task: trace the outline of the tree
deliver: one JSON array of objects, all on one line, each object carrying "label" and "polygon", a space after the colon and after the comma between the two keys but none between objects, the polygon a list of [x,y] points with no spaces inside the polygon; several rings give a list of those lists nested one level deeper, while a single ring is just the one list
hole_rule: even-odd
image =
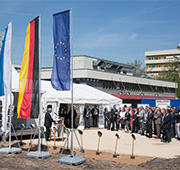
[{"label": "tree", "polygon": [[178,83],[178,85],[176,93],[176,97],[179,98],[180,98],[180,68],[179,70],[180,66],[180,57],[178,56],[174,56],[173,59],[169,60],[165,65],[164,69],[161,73],[160,72],[158,76],[156,76],[152,77],[160,80],[162,80],[169,81]]},{"label": "tree", "polygon": [[134,60],[134,61],[130,63],[128,62],[127,64],[134,66],[135,66],[134,72],[132,73],[137,74],[145,74],[145,68],[142,68],[142,62],[139,60]]}]

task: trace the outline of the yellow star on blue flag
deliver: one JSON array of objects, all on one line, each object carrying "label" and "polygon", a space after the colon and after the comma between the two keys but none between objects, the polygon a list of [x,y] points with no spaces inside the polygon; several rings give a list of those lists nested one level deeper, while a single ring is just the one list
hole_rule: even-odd
[{"label": "yellow star on blue flag", "polygon": [[53,88],[57,90],[70,90],[70,10],[62,12],[53,15],[53,27],[54,47],[54,54],[53,67],[51,79],[51,83]]}]

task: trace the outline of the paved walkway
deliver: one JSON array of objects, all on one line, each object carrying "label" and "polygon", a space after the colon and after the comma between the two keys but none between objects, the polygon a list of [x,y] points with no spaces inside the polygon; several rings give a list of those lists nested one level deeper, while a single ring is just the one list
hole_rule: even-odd
[{"label": "paved walkway", "polygon": [[[156,157],[163,158],[173,158],[177,156],[180,156],[180,141],[173,139],[171,143],[163,143],[158,139],[151,138],[151,139],[148,138],[137,134],[137,138],[135,141],[135,148],[134,146],[135,155],[146,156]],[[97,149],[98,139],[97,131],[100,130],[104,133],[103,134],[100,141],[100,151],[105,151],[113,153],[115,149],[115,145],[116,139],[115,134],[118,132],[114,131],[110,131],[105,129],[89,129],[84,131],[83,138],[83,145],[84,149],[95,150]],[[120,130],[119,132],[121,136],[119,140],[118,139],[118,144],[117,153],[120,154],[131,154],[132,152],[132,141],[131,134]],[[57,141],[56,144],[58,146],[63,146],[65,142],[61,141]],[[74,147],[78,149],[78,144],[75,137],[74,138]],[[54,145],[54,141],[50,141],[49,143],[48,141],[48,145]],[[80,136],[78,132],[76,130],[76,133],[80,142]],[[37,139],[35,139],[33,143],[37,143]],[[45,142],[43,139],[43,144],[45,144]]]}]

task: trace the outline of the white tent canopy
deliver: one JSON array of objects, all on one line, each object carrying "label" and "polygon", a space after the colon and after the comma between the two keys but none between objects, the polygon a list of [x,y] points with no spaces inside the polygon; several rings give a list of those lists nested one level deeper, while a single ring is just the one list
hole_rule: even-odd
[{"label": "white tent canopy", "polygon": [[[73,103],[78,104],[83,104],[87,103],[92,104],[121,104],[122,102],[122,100],[112,96],[112,95],[106,93],[94,88],[87,85],[81,84],[73,84]],[[46,99],[48,101],[53,101],[51,100],[57,101],[61,103],[71,103],[71,91],[56,91],[56,90],[52,88],[51,83],[50,81],[41,81],[42,92],[43,91],[45,91]]]},{"label": "white tent canopy", "polygon": [[[83,84],[74,84],[73,87],[74,87],[73,92],[73,100],[75,104],[83,104],[87,103],[92,104],[121,104],[122,102],[122,100],[115,97],[111,95],[99,90],[87,85]],[[41,84],[41,90],[44,94],[46,100],[49,101],[56,101],[60,103],[71,103],[71,91],[58,91],[52,88],[51,83],[50,81],[43,81],[42,79]],[[14,92],[18,92],[19,86],[19,74],[12,65],[12,91]]]},{"label": "white tent canopy", "polygon": [[18,92],[19,90],[19,74],[15,69],[13,65],[12,68],[12,92]]}]

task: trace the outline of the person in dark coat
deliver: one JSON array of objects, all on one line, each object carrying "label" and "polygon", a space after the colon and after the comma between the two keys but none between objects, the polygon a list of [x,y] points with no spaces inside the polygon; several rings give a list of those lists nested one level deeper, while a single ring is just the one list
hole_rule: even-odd
[{"label": "person in dark coat", "polygon": [[116,105],[114,105],[113,108],[113,110],[115,117],[114,121],[116,125],[116,131],[120,130],[119,129],[118,116],[118,110],[116,109]]},{"label": "person in dark coat", "polygon": [[93,121],[93,125],[94,127],[98,127],[98,123],[99,113],[99,109],[98,109],[96,104],[92,110],[91,110]]},{"label": "person in dark coat", "polygon": [[108,128],[109,131],[111,129],[112,131],[116,130],[113,128],[115,127],[114,122],[115,124],[115,114],[113,108],[111,108],[110,115],[109,123]]},{"label": "person in dark coat", "polygon": [[88,105],[87,105],[85,109],[84,110],[84,114],[85,124],[85,128],[90,128],[90,124],[89,126],[90,122],[90,109]]},{"label": "person in dark coat", "polygon": [[176,134],[176,126],[175,126],[177,122],[177,116],[176,111],[177,113],[176,107],[173,107],[171,110],[171,137],[174,138]]},{"label": "person in dark coat", "polygon": [[132,128],[133,126],[132,132],[134,133],[138,133],[140,125],[139,124],[139,112],[138,108],[135,108],[135,111],[132,117],[134,121],[133,120],[133,125]]},{"label": "person in dark coat", "polygon": [[125,118],[126,128],[126,132],[129,133],[130,122],[131,116],[129,112],[129,109],[127,109],[125,114]]},{"label": "person in dark coat", "polygon": [[149,108],[147,118],[147,129],[149,136],[147,137],[152,138],[152,126],[154,115],[151,108]]},{"label": "person in dark coat", "polygon": [[110,114],[107,108],[107,106],[104,110],[104,128],[106,129],[108,127],[110,115],[108,114]]},{"label": "person in dark coat", "polygon": [[164,119],[162,123],[163,123],[163,128],[165,136],[165,142],[169,142],[167,143],[171,142],[171,118],[170,109],[166,109],[166,113]]},{"label": "person in dark coat", "polygon": [[50,114],[51,114],[52,110],[51,108],[48,108],[48,110],[45,116],[45,120],[44,125],[46,128],[46,141],[49,141],[50,129],[52,125],[52,122],[55,122],[55,120],[53,120]]}]

